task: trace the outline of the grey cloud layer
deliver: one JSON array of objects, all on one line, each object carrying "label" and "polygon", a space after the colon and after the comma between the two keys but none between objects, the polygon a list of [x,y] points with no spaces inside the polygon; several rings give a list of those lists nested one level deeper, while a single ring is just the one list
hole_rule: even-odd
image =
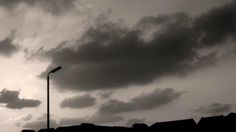
[{"label": "grey cloud layer", "polygon": [[[96,113],[95,112],[92,116],[88,116],[80,118],[62,118],[59,124],[62,125],[71,125],[78,124],[86,122],[88,123],[103,124],[119,122],[124,120],[124,118],[116,114],[119,114],[125,112],[129,112],[141,110],[147,110],[158,107],[171,102],[178,98],[178,97],[184,93],[185,92],[178,92],[172,89],[168,88],[165,89],[161,90],[158,89],[153,91],[149,93],[144,93],[132,99],[128,102],[125,102],[117,100],[109,100],[105,103],[101,104]],[[132,121],[136,121],[143,122],[144,120],[133,119],[128,122],[129,126],[132,122]]]},{"label": "grey cloud layer", "polygon": [[24,121],[28,121],[32,119],[33,115],[32,114],[28,114],[22,118]]},{"label": "grey cloud layer", "polygon": [[6,106],[6,107],[12,109],[20,109],[28,107],[38,107],[41,103],[41,101],[34,99],[36,100],[32,99],[19,99],[12,102],[8,102]]},{"label": "grey cloud layer", "polygon": [[114,115],[96,115],[96,114],[90,117],[78,118],[65,118],[61,119],[60,124],[61,125],[73,125],[83,123],[93,123],[97,124],[112,123],[118,122],[123,120],[123,117],[118,116]]},{"label": "grey cloud layer", "polygon": [[[47,124],[47,114],[43,114],[41,115],[35,119],[34,119],[30,121],[24,121],[20,123],[23,125],[20,125],[24,128],[28,128],[32,129],[37,130],[44,128],[46,128]],[[50,115],[51,119],[50,118],[50,126],[54,128],[56,128],[58,125],[55,119],[52,119],[53,117],[54,116]]]},{"label": "grey cloud layer", "polygon": [[84,108],[94,106],[96,104],[96,100],[93,96],[92,98],[89,94],[85,94],[87,95],[78,96],[67,98],[66,98],[62,101],[60,105],[62,109],[63,108],[67,108],[65,107],[72,108]]},{"label": "grey cloud layer", "polygon": [[[87,116],[79,118],[61,118],[59,122],[58,123],[53,119],[50,120],[51,124],[51,126],[55,128],[55,127],[59,126],[70,125],[77,125],[83,123],[89,123],[102,124],[113,123],[121,121],[125,120],[124,119],[123,117],[115,115],[105,115],[95,114],[91,116]],[[21,122],[23,128],[28,128],[35,129],[37,130],[42,128],[46,128],[46,114],[44,114],[32,121],[28,122],[25,121]]]},{"label": "grey cloud layer", "polygon": [[0,7],[2,7],[9,10],[13,10],[19,6],[19,5],[24,4],[30,7],[38,7],[54,15],[57,15],[65,12],[70,10],[74,8],[75,7],[74,3],[75,5],[76,0],[1,0],[0,3]]},{"label": "grey cloud layer", "polygon": [[0,55],[2,55],[8,57],[12,55],[14,53],[18,51],[19,47],[17,46],[13,43],[14,39],[14,36],[15,38],[13,31],[11,34],[4,39],[2,40],[0,40]]},{"label": "grey cloud layer", "polygon": [[[64,67],[64,70],[54,78],[54,82],[61,87],[58,87],[65,90],[82,90],[86,91],[100,89],[111,89],[120,88],[135,84],[137,85],[150,83],[157,79],[170,76],[181,76],[186,75],[194,70],[214,64],[217,59],[217,52],[215,51],[210,52],[204,56],[198,51],[205,49],[221,44],[220,42],[224,42],[229,37],[234,38],[235,30],[236,7],[236,2],[234,1],[226,5],[216,8],[195,18],[190,17],[184,13],[180,13],[169,15],[162,15],[155,17],[145,17],[132,29],[127,28],[118,23],[108,22],[100,23],[88,29],[83,36],[82,39],[77,40],[75,48],[59,48],[51,50],[47,53],[51,60],[51,65],[39,76],[45,77],[47,71],[51,68],[60,65]],[[148,36],[148,41],[142,38],[146,35]],[[63,44],[68,44],[71,42],[66,42]]]},{"label": "grey cloud layer", "polygon": [[19,96],[19,91],[13,91],[5,89],[3,89],[0,93],[0,103],[6,104],[5,106],[6,108],[15,109],[20,109],[28,107],[36,107],[40,105],[41,103],[41,101],[34,99],[20,99]]},{"label": "grey cloud layer", "polygon": [[97,94],[103,99],[107,99],[110,98],[113,93],[112,91],[104,91]]},{"label": "grey cloud layer", "polygon": [[236,1],[234,0],[232,2],[224,5],[224,6],[217,8],[214,9],[205,14],[204,14],[196,19],[194,23],[194,29],[200,32],[202,36],[201,40],[202,44],[204,44],[208,46],[212,46],[218,44],[223,44],[224,41],[230,38],[233,38],[235,41],[236,29]]},{"label": "grey cloud layer", "polygon": [[26,114],[19,117],[17,117],[13,120],[15,120],[15,125],[17,126],[21,126],[23,122],[28,121],[30,121],[33,117],[33,115],[31,114]]},{"label": "grey cloud layer", "polygon": [[[28,128],[32,129],[37,130],[44,128],[46,128],[46,124],[47,126],[46,121],[47,120],[36,120],[34,121],[28,122],[21,126],[24,128]],[[56,121],[54,120],[50,120],[50,123],[51,127],[56,127],[57,125]]]},{"label": "grey cloud layer", "polygon": [[128,102],[125,102],[117,100],[110,100],[107,102],[101,105],[98,111],[99,113],[104,114],[113,114],[125,112],[129,112],[141,110],[147,110],[162,106],[163,105],[167,104],[174,101],[176,99],[180,97],[183,93],[184,92],[178,92],[173,89],[169,88],[165,88],[167,89],[159,90],[161,89],[156,89],[156,90],[149,93],[143,94],[132,99]]},{"label": "grey cloud layer", "polygon": [[216,115],[219,114],[223,114],[231,111],[234,107],[234,105],[230,104],[212,103],[214,104],[211,104],[207,106],[205,106],[195,110],[195,112],[206,114]]}]

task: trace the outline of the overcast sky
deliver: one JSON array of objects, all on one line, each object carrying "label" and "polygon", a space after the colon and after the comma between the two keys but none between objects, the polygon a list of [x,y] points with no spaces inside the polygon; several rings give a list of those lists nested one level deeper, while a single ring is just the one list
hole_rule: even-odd
[{"label": "overcast sky", "polygon": [[37,129],[46,127],[46,73],[59,65],[64,68],[51,76],[51,122],[52,126],[74,125],[86,122],[102,125],[131,125],[135,122],[143,122],[149,125],[159,121],[164,121],[191,118],[197,120],[201,117],[236,112],[236,80],[236,60],[236,48],[235,44],[236,28],[236,0],[125,0],[0,0],[0,74],[0,126],[2,131],[17,132],[24,128],[30,128]]}]

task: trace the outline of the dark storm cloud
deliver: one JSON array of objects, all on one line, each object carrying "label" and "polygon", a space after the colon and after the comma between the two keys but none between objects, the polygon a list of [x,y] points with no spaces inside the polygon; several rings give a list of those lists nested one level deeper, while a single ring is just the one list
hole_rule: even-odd
[{"label": "dark storm cloud", "polygon": [[13,10],[18,6],[21,4],[24,4],[30,7],[39,7],[48,12],[52,13],[53,15],[57,15],[70,10],[74,8],[76,0],[0,0],[0,7],[2,7],[6,9]]},{"label": "dark storm cloud", "polygon": [[113,114],[118,113],[135,111],[140,110],[147,110],[162,106],[163,105],[167,104],[174,101],[176,99],[182,94],[184,93],[182,92],[178,92],[173,89],[169,88],[167,88],[162,90],[158,89],[157,89],[149,93],[143,94],[130,100],[129,102],[125,102],[117,100],[110,100],[107,102],[101,105],[98,111],[103,114]]},{"label": "dark storm cloud", "polygon": [[61,103],[61,105],[60,103],[61,108],[67,108],[65,107],[72,108],[84,108],[94,106],[96,104],[96,100],[93,96],[92,98],[89,94],[85,94],[87,95],[78,96],[67,98],[64,99]]},{"label": "dark storm cloud", "polygon": [[3,89],[0,93],[0,103],[6,104],[5,106],[6,108],[15,109],[20,109],[28,107],[38,107],[41,103],[41,101],[34,99],[20,99],[19,96],[19,91],[13,91],[5,89]]},{"label": "dark storm cloud", "polygon": [[[226,5],[216,8],[200,16],[193,18],[184,13],[178,13],[170,15],[162,15],[155,17],[144,17],[134,28],[130,29],[118,23],[108,22],[99,23],[89,28],[82,38],[75,42],[75,48],[57,48],[52,50],[47,53],[51,60],[51,64],[45,72],[41,73],[40,77],[46,77],[46,73],[50,69],[59,65],[63,65],[64,69],[61,73],[54,77],[54,81],[61,89],[74,90],[83,90],[85,91],[101,89],[111,89],[120,88],[131,85],[137,85],[150,83],[157,79],[172,76],[183,76],[188,74],[195,70],[214,64],[218,60],[216,51],[206,50],[210,51],[204,55],[199,52],[200,51],[209,48],[209,45],[215,46],[222,42],[228,37],[233,36],[235,32],[235,8],[236,2],[234,1]],[[70,44],[70,42],[66,42],[63,44]]]},{"label": "dark storm cloud", "polygon": [[234,0],[232,2],[220,7],[214,9],[205,14],[202,15],[195,20],[194,25],[195,30],[199,31],[201,34],[202,35],[201,42],[206,45],[210,46],[218,44],[223,42],[230,37],[234,37],[232,38],[235,39],[236,31],[236,1]]},{"label": "dark storm cloud", "polygon": [[17,52],[19,48],[13,43],[15,35],[14,36],[14,32],[11,33],[11,34],[4,39],[2,40],[0,40],[0,55],[7,56],[5,57],[10,57],[13,53]]},{"label": "dark storm cloud", "polygon": [[74,125],[84,123],[92,123],[97,124],[112,123],[118,122],[123,120],[123,117],[114,115],[96,115],[96,114],[90,117],[78,118],[62,118],[60,122],[60,125]]},{"label": "dark storm cloud", "polygon": [[232,112],[231,111],[234,107],[234,105],[230,104],[212,103],[214,104],[211,104],[207,106],[205,106],[195,110],[195,112],[206,114],[216,115],[220,114],[224,114],[228,112]]},{"label": "dark storm cloud", "polygon": [[[119,24],[109,23],[104,23],[88,30],[84,35],[83,40],[84,43],[80,45],[75,49],[66,48],[62,49],[55,49],[49,52],[49,55],[52,59],[52,63],[45,72],[40,75],[45,78],[46,71],[58,65],[62,65],[65,69],[53,79],[61,88],[75,90],[89,90],[118,88],[134,84],[147,84],[161,77],[173,75],[179,76],[183,75],[195,66],[197,66],[200,60],[196,52],[193,48],[196,44],[191,37],[192,32],[189,28],[184,26],[187,20],[188,16],[183,16],[178,14],[173,16],[174,21],[163,29],[161,34],[155,34],[152,40],[146,43],[140,38],[142,31],[141,29],[133,30],[129,30],[120,26]],[[195,59],[196,65],[192,64]],[[182,25],[178,24],[182,22]]]}]

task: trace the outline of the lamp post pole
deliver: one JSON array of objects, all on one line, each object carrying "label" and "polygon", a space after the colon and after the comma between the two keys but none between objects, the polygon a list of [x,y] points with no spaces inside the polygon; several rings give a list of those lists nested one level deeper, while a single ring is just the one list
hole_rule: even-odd
[{"label": "lamp post pole", "polygon": [[49,93],[50,95],[49,90],[49,74],[51,73],[48,73],[47,76],[47,128],[48,132],[49,132],[50,124],[50,107],[49,102],[50,104],[50,98],[48,97],[50,97]]},{"label": "lamp post pole", "polygon": [[49,89],[50,85],[49,87],[50,75],[52,73],[54,73],[59,70],[63,68],[60,66],[54,69],[49,72],[48,71],[47,78],[47,131],[49,132],[50,126],[50,91]]}]

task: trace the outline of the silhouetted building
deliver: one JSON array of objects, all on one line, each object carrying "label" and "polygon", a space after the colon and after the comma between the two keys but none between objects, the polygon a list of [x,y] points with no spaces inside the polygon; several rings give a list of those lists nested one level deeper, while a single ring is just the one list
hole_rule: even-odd
[{"label": "silhouetted building", "polygon": [[[55,129],[51,128],[49,132],[80,132],[93,131],[112,132],[110,131],[130,132],[134,131],[134,132],[138,131],[151,132],[160,132],[173,131],[190,132],[194,132],[219,130],[228,132],[229,131],[234,131],[236,127],[236,113],[231,113],[226,116],[220,115],[222,116],[202,117],[198,123],[198,124],[192,119],[177,120],[175,121],[159,122],[155,123],[149,127],[148,125],[140,123],[136,123],[131,127],[111,126],[101,126],[88,123],[83,123],[79,125],[59,127]],[[20,131],[23,132],[36,132],[33,130],[25,130],[27,129]],[[37,132],[48,132],[47,129],[42,129]]]},{"label": "silhouetted building", "polygon": [[198,124],[198,126],[197,124],[199,130],[213,130],[211,129],[215,130],[215,129],[219,130],[223,130],[228,127],[226,127],[227,122],[225,117],[222,115],[220,116],[204,117],[201,118]]},{"label": "silhouetted building", "polygon": [[151,127],[152,129],[156,129],[162,131],[168,130],[183,131],[191,131],[196,129],[196,122],[192,119],[185,119],[183,120],[170,121],[164,122],[158,122],[152,125]]},{"label": "silhouetted building", "polygon": [[50,128],[49,131],[46,129],[41,129],[37,131],[39,132],[54,132],[55,129],[54,128]]},{"label": "silhouetted building", "polygon": [[145,129],[143,128],[148,128],[148,125],[147,125],[143,123],[136,123],[132,125],[132,128],[140,128]]},{"label": "silhouetted building", "polygon": [[96,130],[94,131],[110,132],[115,130],[122,131],[123,131],[127,129],[131,129],[132,128],[128,128],[116,126],[100,126],[88,123],[82,123],[81,125],[71,126],[58,127],[55,131],[56,132],[71,132],[86,131],[92,131]]},{"label": "silhouetted building", "polygon": [[25,129],[20,132],[35,132],[35,130]]},{"label": "silhouetted building", "polygon": [[231,129],[235,129],[236,127],[236,113],[231,113],[229,114],[225,117],[227,121],[226,124],[227,122],[227,127]]},{"label": "silhouetted building", "polygon": [[79,125],[74,125],[76,126],[65,126],[56,128],[55,132],[56,131],[57,132],[73,132],[78,130],[79,129]]}]

